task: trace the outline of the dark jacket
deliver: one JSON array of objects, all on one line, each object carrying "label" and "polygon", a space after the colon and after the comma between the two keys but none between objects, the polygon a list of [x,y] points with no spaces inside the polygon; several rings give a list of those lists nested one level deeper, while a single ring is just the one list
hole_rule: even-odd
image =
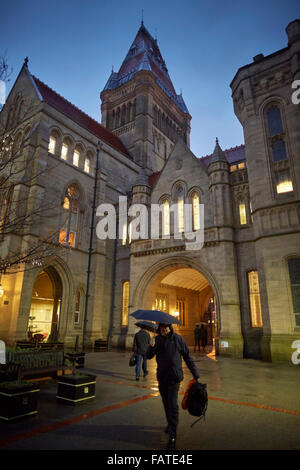
[{"label": "dark jacket", "polygon": [[200,328],[198,327],[197,326],[194,330],[194,336],[195,340],[200,339]]},{"label": "dark jacket", "polygon": [[163,381],[180,382],[183,380],[183,373],[181,355],[190,370],[194,378],[196,379],[200,377],[199,373],[193,359],[185,342],[182,337],[172,331],[166,338],[159,334],[155,338],[155,346],[150,345],[147,352],[147,358],[150,359],[156,355],[157,367],[157,378],[159,382]]},{"label": "dark jacket", "polygon": [[135,334],[133,346],[133,351],[135,354],[146,355],[147,350],[150,343],[150,336],[148,332],[143,329],[142,329],[137,333]]}]

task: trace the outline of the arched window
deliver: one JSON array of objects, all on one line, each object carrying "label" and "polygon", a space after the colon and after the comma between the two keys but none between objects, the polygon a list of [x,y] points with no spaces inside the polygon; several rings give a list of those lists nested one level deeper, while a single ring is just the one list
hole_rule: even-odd
[{"label": "arched window", "polygon": [[14,109],[15,108],[11,107],[8,113],[6,125],[6,129],[10,129],[12,127],[13,121]]},{"label": "arched window", "polygon": [[122,326],[127,326],[128,324],[129,301],[129,282],[127,281],[123,283],[122,296]]},{"label": "arched window", "polygon": [[69,145],[67,141],[64,141],[62,145],[61,153],[61,157],[63,160],[67,160],[69,148]]},{"label": "arched window", "polygon": [[81,154],[82,154],[82,149],[80,145],[76,145],[73,155],[73,165],[79,167]]},{"label": "arched window", "polygon": [[200,203],[199,196],[197,192],[194,192],[192,197],[193,215],[193,230],[199,230],[200,228]]},{"label": "arched window", "polygon": [[246,203],[243,201],[239,201],[239,219],[240,225],[246,225],[247,223]]},{"label": "arched window", "polygon": [[[9,215],[12,199],[14,187],[12,186],[7,190],[3,189],[1,192],[0,197],[0,232],[4,237],[5,233],[6,233],[11,231],[12,225],[10,228],[9,219]],[[13,220],[12,223],[13,225]]]},{"label": "arched window", "polygon": [[[288,193],[293,191],[293,187],[289,164],[290,164],[287,151],[286,135],[280,107],[276,103],[267,108],[265,114],[269,148],[270,153],[271,167],[273,174],[273,180],[276,194]],[[286,161],[284,170],[279,167],[277,163],[282,161]]]},{"label": "arched window", "polygon": [[166,236],[170,235],[170,205],[168,200],[166,199],[163,203],[163,235]]},{"label": "arched window", "polygon": [[178,231],[179,233],[184,232],[184,191],[182,187],[179,187],[177,191],[177,200],[178,220]]},{"label": "arched window", "polygon": [[84,167],[84,171],[87,173],[90,173],[91,162],[89,157],[87,156],[85,159]]},{"label": "arched window", "polygon": [[21,150],[22,140],[22,134],[20,133],[18,133],[16,137],[14,139],[12,149],[12,157],[13,157]]},{"label": "arched window", "polygon": [[54,154],[55,154],[56,146],[56,138],[54,136],[50,136],[48,151],[49,153]]},{"label": "arched window", "polygon": [[78,187],[74,184],[73,184],[68,187],[65,195],[63,203],[63,222],[60,230],[59,237],[59,243],[73,247],[75,247],[75,243],[78,226],[79,206],[79,197],[80,195]]},{"label": "arched window", "polygon": [[295,320],[296,326],[300,327],[300,257],[298,258],[290,258],[288,261],[288,265],[290,280],[292,298],[293,306],[293,312],[295,316]]},{"label": "arched window", "polygon": [[273,105],[268,109],[266,113],[268,125],[269,133],[270,136],[273,136],[278,135],[283,133],[283,128],[281,114],[280,109],[276,106]]},{"label": "arched window", "polygon": [[74,324],[76,325],[80,324],[81,320],[81,295],[80,290],[77,290],[76,295],[75,303],[74,320]]}]

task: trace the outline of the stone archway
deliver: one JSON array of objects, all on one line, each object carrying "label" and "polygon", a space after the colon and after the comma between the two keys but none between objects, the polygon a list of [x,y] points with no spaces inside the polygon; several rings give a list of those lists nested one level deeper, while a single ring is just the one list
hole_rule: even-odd
[{"label": "stone archway", "polygon": [[[193,260],[187,257],[172,257],[160,261],[152,265],[142,277],[137,285],[135,290],[132,295],[131,304],[131,312],[139,308],[164,310],[171,314],[179,314],[182,325],[181,327],[176,327],[176,331],[183,336],[189,346],[193,346],[194,342],[194,337],[193,332],[196,324],[204,323],[207,330],[208,339],[213,347],[214,341],[218,336],[221,328],[219,309],[220,302],[219,295],[219,290],[214,278],[208,271]],[[134,334],[134,328],[129,325],[129,334]]]},{"label": "stone archway", "polygon": [[30,340],[54,342],[58,341],[58,331],[60,314],[62,297],[62,282],[60,277],[56,270],[51,266],[41,271],[36,278],[33,288],[27,334]]}]

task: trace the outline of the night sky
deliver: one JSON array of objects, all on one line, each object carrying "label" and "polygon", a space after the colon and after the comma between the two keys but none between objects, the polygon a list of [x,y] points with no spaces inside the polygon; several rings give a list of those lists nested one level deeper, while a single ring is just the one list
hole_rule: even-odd
[{"label": "night sky", "polygon": [[145,26],[153,36],[157,34],[158,44],[177,93],[182,90],[183,97],[192,117],[191,148],[197,157],[212,153],[217,135],[223,149],[243,144],[242,128],[233,112],[230,83],[239,67],[252,62],[254,56],[260,53],[267,55],[287,46],[287,37],[285,31],[287,24],[300,16],[300,0],[221,0],[207,1],[175,0],[127,1],[65,0],[46,2],[30,0],[1,1],[0,54],[6,52],[7,58],[13,69],[9,91],[21,68],[25,57],[29,56],[29,70],[41,80],[96,120],[101,121],[99,92],[104,88],[112,69],[118,70],[140,26],[143,8]]}]

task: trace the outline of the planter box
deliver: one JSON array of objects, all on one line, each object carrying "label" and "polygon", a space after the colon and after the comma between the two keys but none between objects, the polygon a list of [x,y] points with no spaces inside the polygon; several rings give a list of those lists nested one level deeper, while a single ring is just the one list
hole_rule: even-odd
[{"label": "planter box", "polygon": [[95,398],[95,394],[96,376],[92,375],[82,374],[74,374],[70,375],[66,375],[59,378],[58,385],[57,394],[56,398],[58,402],[67,404],[75,406],[76,405],[85,403]]},{"label": "planter box", "polygon": [[85,362],[85,352],[76,352],[72,353],[67,353],[65,354],[66,358],[70,360],[73,364],[73,360],[76,364],[75,368],[84,368]]},{"label": "planter box", "polygon": [[9,387],[5,387],[4,384],[0,384],[0,420],[9,421],[25,417],[34,415],[38,413],[37,409],[38,393],[40,391],[37,385],[29,383],[25,384],[21,384],[11,381]]}]

